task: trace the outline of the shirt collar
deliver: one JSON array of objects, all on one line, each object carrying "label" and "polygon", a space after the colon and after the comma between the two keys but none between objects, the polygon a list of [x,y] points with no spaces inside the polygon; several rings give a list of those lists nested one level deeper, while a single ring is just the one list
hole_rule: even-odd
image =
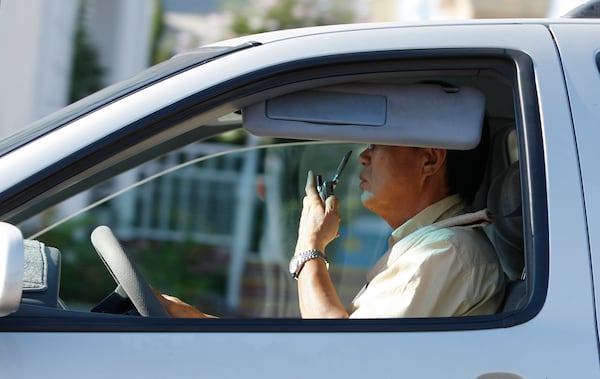
[{"label": "shirt collar", "polygon": [[447,197],[427,207],[393,231],[390,237],[390,246],[391,246],[406,236],[423,227],[448,218],[455,216],[464,212],[465,205],[460,195],[456,194]]}]

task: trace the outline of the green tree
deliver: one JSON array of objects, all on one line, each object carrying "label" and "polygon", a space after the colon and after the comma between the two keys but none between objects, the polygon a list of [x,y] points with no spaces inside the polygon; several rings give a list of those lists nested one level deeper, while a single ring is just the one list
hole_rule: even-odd
[{"label": "green tree", "polygon": [[90,40],[86,28],[85,20],[86,0],[80,3],[75,34],[73,61],[71,73],[71,85],[69,95],[69,102],[74,102],[103,88],[104,87],[103,78],[105,70],[101,67],[99,54],[97,49]]},{"label": "green tree", "polygon": [[150,60],[154,65],[170,58],[172,54],[170,48],[169,44],[165,43],[166,28],[164,18],[164,5],[162,0],[154,0],[154,11],[152,19],[151,42],[152,45],[150,55]]},{"label": "green tree", "polygon": [[353,2],[345,0],[332,0],[325,2],[318,0],[281,0],[265,11],[258,3],[239,0],[231,0],[226,3],[226,8],[232,12],[233,18],[231,29],[235,35],[244,35],[283,29],[343,23],[352,23],[355,19],[355,15],[352,9]]}]

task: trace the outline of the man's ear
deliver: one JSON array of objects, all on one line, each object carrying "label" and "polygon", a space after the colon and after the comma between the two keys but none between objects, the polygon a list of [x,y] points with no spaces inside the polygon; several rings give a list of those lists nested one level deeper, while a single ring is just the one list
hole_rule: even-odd
[{"label": "man's ear", "polygon": [[447,153],[447,149],[431,148],[422,149],[424,156],[423,173],[426,177],[435,175],[446,165]]}]

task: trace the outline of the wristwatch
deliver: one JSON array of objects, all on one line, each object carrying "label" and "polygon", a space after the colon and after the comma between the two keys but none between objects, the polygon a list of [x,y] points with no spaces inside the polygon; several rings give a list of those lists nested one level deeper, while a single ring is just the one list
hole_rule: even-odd
[{"label": "wristwatch", "polygon": [[298,279],[298,276],[304,265],[307,261],[318,258],[323,259],[326,264],[326,268],[329,269],[329,263],[327,257],[320,251],[316,249],[311,249],[294,255],[291,259],[289,265],[289,270],[291,274],[294,279]]}]

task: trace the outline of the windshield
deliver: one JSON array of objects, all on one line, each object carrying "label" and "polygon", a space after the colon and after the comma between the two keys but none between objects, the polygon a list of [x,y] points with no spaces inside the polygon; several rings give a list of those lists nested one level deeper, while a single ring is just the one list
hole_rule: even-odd
[{"label": "windshield", "polygon": [[120,98],[179,73],[237,51],[251,47],[257,43],[246,43],[235,47],[220,47],[216,46],[199,48],[176,56],[166,61],[151,67],[128,79],[110,86],[41,119],[18,132],[0,141],[0,157],[5,154],[35,139],[80,117]]}]

